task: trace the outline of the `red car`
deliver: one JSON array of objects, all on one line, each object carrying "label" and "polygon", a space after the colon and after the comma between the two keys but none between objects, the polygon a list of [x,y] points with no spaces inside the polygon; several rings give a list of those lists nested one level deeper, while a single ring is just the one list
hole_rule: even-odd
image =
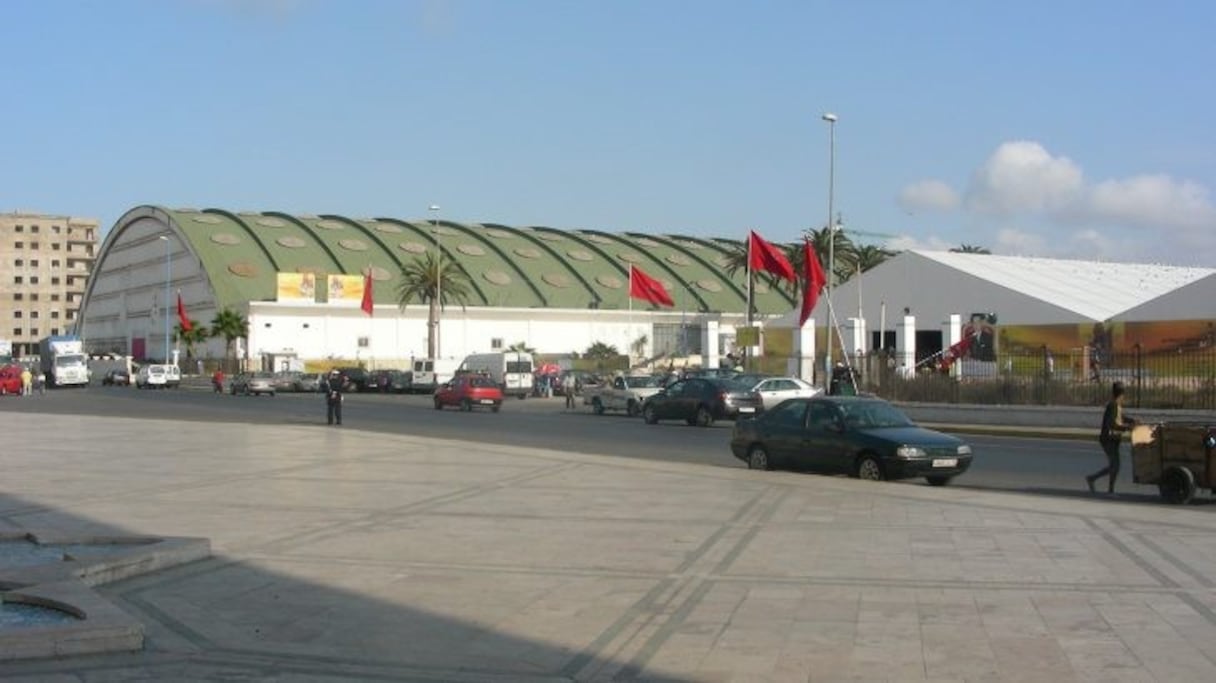
[{"label": "red car", "polygon": [[490,378],[478,375],[462,375],[441,386],[434,395],[434,406],[436,410],[440,410],[445,406],[459,406],[462,411],[470,411],[474,406],[488,407],[494,412],[499,412],[503,401],[503,394],[501,390]]},{"label": "red car", "polygon": [[0,366],[0,394],[7,394],[20,395],[22,387],[21,376],[22,368],[20,365],[12,364],[10,365]]}]

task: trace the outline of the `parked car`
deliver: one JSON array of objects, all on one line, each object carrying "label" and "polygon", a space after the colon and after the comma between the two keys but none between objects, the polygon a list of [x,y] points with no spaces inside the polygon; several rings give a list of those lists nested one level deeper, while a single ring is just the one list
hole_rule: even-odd
[{"label": "parked car", "polygon": [[5,394],[20,395],[22,388],[21,376],[22,368],[19,364],[10,364],[0,367],[0,394]]},{"label": "parked car", "polygon": [[614,378],[610,384],[590,388],[584,391],[583,404],[591,406],[594,413],[600,415],[609,410],[625,411],[628,416],[635,416],[639,414],[645,399],[662,390],[658,377],[647,375],[622,375]]},{"label": "parked car", "polygon": [[295,392],[297,378],[303,374],[296,371],[281,371],[273,374],[273,382],[276,392]]},{"label": "parked car", "polygon": [[750,416],[764,409],[760,398],[747,384],[724,378],[694,377],[676,381],[644,401],[642,408],[642,415],[647,424],[656,424],[659,420],[684,419],[689,425],[710,426],[718,419],[733,419],[738,416]]},{"label": "parked car", "polygon": [[276,393],[273,374],[268,372],[240,373],[231,381],[230,391],[233,396],[240,394],[258,396],[264,394],[274,397]]},{"label": "parked car", "polygon": [[405,393],[411,390],[411,374],[397,370],[377,370],[371,374],[369,385],[381,393]]},{"label": "parked car", "polygon": [[503,401],[504,395],[500,387],[489,377],[471,373],[459,375],[441,386],[436,392],[433,399],[435,409],[440,410],[446,406],[459,406],[462,411],[471,411],[473,407],[488,407],[493,412],[499,412]]},{"label": "parked car", "polygon": [[812,398],[789,399],[753,419],[737,421],[730,441],[733,454],[754,469],[782,467],[846,474],[868,480],[902,479],[923,476],[932,485],[944,485],[967,470],[972,460],[972,448],[959,438],[917,426],[904,413],[880,398],[849,396],[819,396]]},{"label": "parked car", "polygon": [[760,377],[751,389],[760,395],[765,411],[790,398],[809,398],[822,393],[820,389],[801,379],[787,376],[788,377]]},{"label": "parked car", "polygon": [[139,368],[134,381],[136,388],[144,389],[153,388],[171,388],[180,385],[180,371],[175,365],[161,364],[148,364]]},{"label": "parked car", "polygon": [[102,380],[103,386],[129,386],[131,383],[131,375],[127,370],[121,369],[112,369],[106,373]]},{"label": "parked car", "polygon": [[374,390],[374,385],[369,385],[369,374],[363,367],[349,366],[336,368],[340,374],[345,378],[344,391],[349,393],[354,392],[362,392]]},{"label": "parked car", "polygon": [[295,380],[293,390],[297,392],[304,392],[315,393],[321,391],[321,384],[324,378],[323,373],[309,373],[307,374],[300,374]]}]

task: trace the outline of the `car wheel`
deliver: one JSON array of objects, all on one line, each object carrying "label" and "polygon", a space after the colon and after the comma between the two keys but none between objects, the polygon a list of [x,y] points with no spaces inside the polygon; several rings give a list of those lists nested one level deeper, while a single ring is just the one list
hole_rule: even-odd
[{"label": "car wheel", "polygon": [[1196,486],[1194,476],[1188,468],[1175,466],[1168,469],[1162,473],[1159,483],[1159,492],[1163,499],[1172,504],[1185,504],[1191,501],[1196,491]]},{"label": "car wheel", "polygon": [[592,407],[594,414],[599,415],[603,415],[605,411],[604,407],[601,400],[597,397],[592,400]]},{"label": "car wheel", "polygon": [[497,403],[492,406],[491,410],[494,414],[500,412],[501,407],[501,403]]},{"label": "car wheel", "polygon": [[438,397],[433,398],[434,408],[437,410],[441,410],[443,406],[442,402],[441,401]]},{"label": "car wheel", "polygon": [[472,405],[470,400],[466,398],[461,400],[460,405],[460,409],[465,412],[470,412],[472,409]]},{"label": "car wheel", "polygon": [[768,470],[772,469],[772,464],[768,457],[766,449],[760,445],[753,445],[749,451],[747,461],[749,469],[756,470]]},{"label": "car wheel", "polygon": [[699,406],[694,419],[697,426],[704,427],[711,427],[714,421],[712,413],[704,406]]},{"label": "car wheel", "polygon": [[631,400],[627,403],[626,410],[627,415],[631,416],[637,416],[639,413],[639,409],[637,401]]},{"label": "car wheel", "polygon": [[272,398],[276,396],[276,392],[272,391],[267,394]]},{"label": "car wheel", "polygon": [[646,424],[655,425],[658,421],[658,417],[653,406],[646,406],[643,410],[643,418]]},{"label": "car wheel", "polygon": [[868,455],[861,458],[857,465],[856,474],[857,478],[872,481],[883,481],[885,478],[881,464],[875,456]]},{"label": "car wheel", "polygon": [[944,486],[950,483],[953,478],[952,476],[927,476],[926,481],[933,486]]}]

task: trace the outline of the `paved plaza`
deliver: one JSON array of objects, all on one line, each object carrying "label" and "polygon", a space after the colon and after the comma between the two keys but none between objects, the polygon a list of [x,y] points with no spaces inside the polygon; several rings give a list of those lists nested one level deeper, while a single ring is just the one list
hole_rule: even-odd
[{"label": "paved plaza", "polygon": [[368,433],[309,424],[270,426],[0,413],[4,434],[0,529],[61,528],[90,532],[210,538],[212,558],[103,587],[101,593],[147,627],[143,652],[0,664],[0,678],[31,681],[220,680],[325,681],[840,681],[1206,681],[1216,679],[1216,510],[1209,495],[1188,508],[1100,497],[1024,495],[640,460]]}]

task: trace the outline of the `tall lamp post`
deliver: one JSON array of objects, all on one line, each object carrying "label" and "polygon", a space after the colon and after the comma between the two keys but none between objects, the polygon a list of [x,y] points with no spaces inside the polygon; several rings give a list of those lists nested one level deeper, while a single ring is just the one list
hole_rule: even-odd
[{"label": "tall lamp post", "polygon": [[171,243],[168,236],[162,235],[157,238],[164,241],[166,248],[166,277],[165,288],[166,292],[165,299],[164,343],[165,363],[169,364],[170,322],[170,313],[171,309],[170,296],[171,270]]},{"label": "tall lamp post", "polygon": [[833,327],[831,317],[831,298],[834,276],[834,238],[836,230],[834,223],[834,171],[835,149],[835,125],[837,121],[837,116],[831,112],[822,114],[821,119],[829,124],[829,172],[827,220],[829,255],[829,260],[826,287],[829,313],[826,326],[825,363],[825,373],[824,382],[825,390],[830,387],[832,367],[832,337]]},{"label": "tall lamp post", "polygon": [[436,309],[436,315],[434,323],[434,360],[441,358],[440,345],[440,320],[442,309],[442,253],[440,244],[439,217],[440,206],[432,204],[427,208],[432,215],[433,228],[436,252],[436,285],[435,289]]}]

